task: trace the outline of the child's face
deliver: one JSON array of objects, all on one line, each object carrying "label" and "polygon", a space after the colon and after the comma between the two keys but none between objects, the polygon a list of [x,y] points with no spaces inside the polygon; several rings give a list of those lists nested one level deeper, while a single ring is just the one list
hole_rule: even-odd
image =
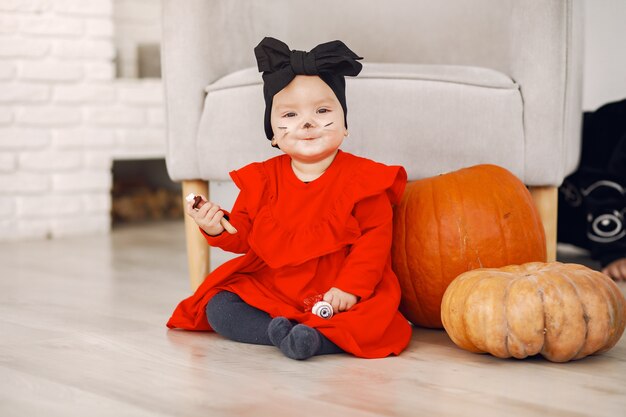
[{"label": "child's face", "polygon": [[283,151],[294,159],[303,162],[315,162],[320,161],[334,154],[338,149],[347,133],[344,123],[344,115],[342,107],[331,88],[318,76],[297,75],[290,84],[274,96],[271,113],[271,123],[277,145]]}]

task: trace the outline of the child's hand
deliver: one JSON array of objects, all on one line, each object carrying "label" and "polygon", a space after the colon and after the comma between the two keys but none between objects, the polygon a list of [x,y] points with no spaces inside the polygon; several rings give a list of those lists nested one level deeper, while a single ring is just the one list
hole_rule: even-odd
[{"label": "child's hand", "polygon": [[323,300],[331,304],[334,313],[346,311],[353,307],[357,303],[358,299],[355,295],[345,292],[335,287],[334,287],[327,291],[324,295]]},{"label": "child's hand", "polygon": [[614,261],[605,267],[602,271],[605,274],[609,276],[616,281],[622,281],[626,280],[626,256],[625,258],[621,258]]},{"label": "child's hand", "polygon": [[220,206],[208,201],[202,196],[203,200],[207,201],[199,208],[194,210],[193,206],[193,200],[186,203],[186,212],[208,235],[215,236],[220,234],[226,229],[220,224],[220,220],[224,217],[224,212],[220,210]]}]

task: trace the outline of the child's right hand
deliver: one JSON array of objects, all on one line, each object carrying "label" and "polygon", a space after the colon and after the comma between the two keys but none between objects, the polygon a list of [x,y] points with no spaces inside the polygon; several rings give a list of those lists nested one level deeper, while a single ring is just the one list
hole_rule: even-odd
[{"label": "child's right hand", "polygon": [[216,236],[224,232],[225,228],[220,224],[220,220],[224,217],[224,213],[217,204],[207,201],[202,195],[201,197],[205,203],[200,208],[196,209],[193,208],[194,201],[186,202],[186,214],[193,218],[197,225],[209,235]]}]

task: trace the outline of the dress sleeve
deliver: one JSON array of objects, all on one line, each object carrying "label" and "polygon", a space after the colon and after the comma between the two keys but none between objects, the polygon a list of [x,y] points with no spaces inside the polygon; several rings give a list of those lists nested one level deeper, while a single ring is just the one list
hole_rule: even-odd
[{"label": "dress sleeve", "polygon": [[354,205],[352,214],[358,221],[361,235],[352,246],[335,283],[335,287],[364,299],[370,297],[378,284],[382,279],[386,267],[391,261],[391,250],[393,227],[393,205],[400,203],[407,181],[407,175],[405,169],[400,166],[389,166],[361,158],[354,170],[356,182],[352,188]]},{"label": "dress sleeve", "polygon": [[242,202],[246,199],[242,197],[243,192],[240,192],[231,212],[223,210],[230,223],[237,229],[237,233],[232,235],[225,231],[216,236],[209,235],[201,228],[199,228],[201,232],[210,246],[219,248],[226,251],[241,254],[246,253],[249,249],[248,238],[248,234],[251,227],[251,221],[249,217],[245,206]]},{"label": "dress sleeve", "polygon": [[232,235],[224,231],[220,235],[214,236],[210,236],[200,229],[208,243],[214,247],[218,247],[226,251],[237,253],[245,253],[249,251],[250,247],[248,242],[248,238],[252,225],[252,221],[258,210],[258,206],[264,196],[265,184],[266,182],[261,167],[260,163],[254,163],[235,171],[233,171],[229,174],[240,191],[231,212],[224,211],[230,222],[237,230],[236,234]]},{"label": "dress sleeve", "polygon": [[392,208],[387,195],[384,192],[364,199],[356,203],[353,214],[359,223],[362,234],[352,246],[339,274],[334,286],[344,291],[360,297],[361,300],[369,298],[382,278],[385,267],[390,260],[393,227],[392,216]]}]

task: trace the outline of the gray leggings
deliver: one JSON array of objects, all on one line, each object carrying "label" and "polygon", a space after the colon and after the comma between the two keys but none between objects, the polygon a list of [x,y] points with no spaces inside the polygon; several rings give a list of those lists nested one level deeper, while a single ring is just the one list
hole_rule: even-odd
[{"label": "gray leggings", "polygon": [[[206,313],[209,324],[217,333],[227,338],[238,342],[265,345],[272,345],[267,333],[268,327],[272,319],[267,313],[249,305],[242,300],[237,294],[227,291],[222,291],[213,296],[206,306]],[[323,335],[318,332],[321,337],[321,345],[316,355],[340,353],[344,351]]]}]

